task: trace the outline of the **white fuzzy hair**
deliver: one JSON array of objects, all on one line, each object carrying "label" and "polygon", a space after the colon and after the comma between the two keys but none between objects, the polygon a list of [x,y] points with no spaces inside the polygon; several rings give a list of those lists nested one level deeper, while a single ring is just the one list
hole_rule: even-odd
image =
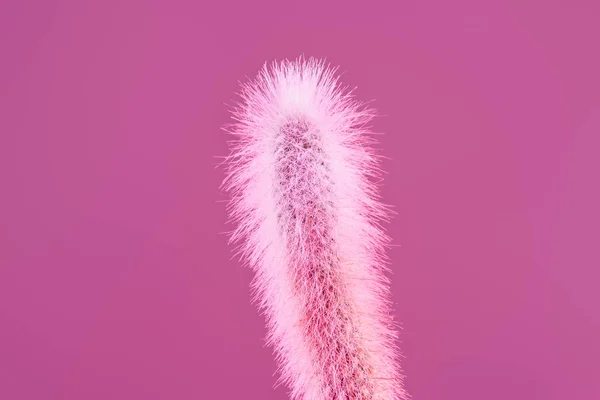
[{"label": "white fuzzy hair", "polygon": [[267,319],[268,343],[274,348],[283,381],[289,388],[291,399],[315,400],[344,399],[409,399],[403,387],[398,360],[400,356],[396,345],[397,327],[393,321],[389,299],[389,283],[386,277],[387,264],[384,251],[389,241],[379,224],[389,217],[388,209],[380,202],[376,180],[380,177],[379,160],[372,148],[373,141],[366,125],[375,114],[356,101],[347,89],[340,87],[334,71],[319,60],[300,58],[264,66],[256,79],[243,85],[240,104],[233,110],[235,122],[226,130],[235,136],[230,155],[226,158],[227,174],[224,185],[231,195],[230,216],[237,226],[231,237],[232,241],[239,243],[242,259],[256,271],[253,286],[256,298]]}]

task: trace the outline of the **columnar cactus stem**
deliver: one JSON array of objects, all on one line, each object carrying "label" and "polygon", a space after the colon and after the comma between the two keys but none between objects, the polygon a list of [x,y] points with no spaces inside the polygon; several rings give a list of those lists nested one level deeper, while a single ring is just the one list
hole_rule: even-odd
[{"label": "columnar cactus stem", "polygon": [[243,86],[241,103],[234,111],[235,123],[227,130],[236,137],[227,161],[228,173],[224,185],[231,194],[230,215],[237,224],[231,241],[239,241],[243,258],[256,272],[253,287],[268,324],[268,343],[274,347],[283,380],[289,387],[291,398],[307,400],[370,399],[407,399],[398,363],[399,352],[395,344],[396,330],[391,315],[384,249],[388,241],[379,224],[389,216],[386,208],[380,201],[374,179],[380,172],[367,125],[374,113],[356,101],[347,90],[340,87],[334,73],[323,61],[300,59],[264,66],[257,79]]}]

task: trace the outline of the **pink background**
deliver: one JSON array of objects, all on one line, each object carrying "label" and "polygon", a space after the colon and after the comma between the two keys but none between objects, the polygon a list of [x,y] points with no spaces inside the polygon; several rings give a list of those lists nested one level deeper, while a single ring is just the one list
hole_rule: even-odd
[{"label": "pink background", "polygon": [[324,57],[342,69],[344,83],[358,87],[357,96],[372,103],[382,115],[377,121],[388,173],[383,193],[386,202],[395,205],[399,215],[388,228],[396,246],[390,254],[394,263],[393,288],[397,314],[403,325],[406,383],[415,400],[600,399],[599,185],[600,107],[600,7],[598,1],[373,1],[369,2],[285,1],[3,1],[0,10],[0,400],[208,399],[286,399],[285,387],[273,389],[275,368],[270,349],[263,347],[264,322],[249,298],[250,271],[239,266],[226,242],[225,196],[217,190],[224,173],[215,157],[227,154],[226,136],[220,131],[239,81],[254,75],[264,61],[300,55]]}]

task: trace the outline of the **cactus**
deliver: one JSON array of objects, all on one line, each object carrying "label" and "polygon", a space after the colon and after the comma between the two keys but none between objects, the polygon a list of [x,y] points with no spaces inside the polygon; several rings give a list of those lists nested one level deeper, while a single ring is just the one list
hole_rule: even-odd
[{"label": "cactus", "polygon": [[280,381],[287,385],[292,399],[314,400],[345,399],[407,399],[398,360],[397,327],[392,317],[385,250],[390,241],[380,225],[390,217],[389,208],[380,202],[377,179],[381,177],[379,158],[373,149],[374,142],[368,125],[375,113],[356,100],[350,91],[340,85],[335,71],[323,61],[302,58],[265,65],[255,80],[243,84],[240,103],[232,110],[234,122],[224,129],[234,136],[230,154],[225,160],[227,174],[223,186],[230,194],[229,213],[236,226],[230,241],[237,243],[241,258],[256,271],[252,289],[267,322],[267,343],[273,347],[280,370]]}]

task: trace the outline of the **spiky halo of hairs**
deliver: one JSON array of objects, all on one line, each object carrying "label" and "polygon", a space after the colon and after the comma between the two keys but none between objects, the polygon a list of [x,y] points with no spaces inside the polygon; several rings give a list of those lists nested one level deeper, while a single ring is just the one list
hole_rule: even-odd
[{"label": "spiky halo of hairs", "polygon": [[381,203],[376,182],[382,176],[368,124],[375,112],[354,99],[352,92],[340,85],[335,70],[321,60],[301,58],[265,64],[255,80],[242,84],[241,101],[232,111],[234,122],[225,129],[235,137],[225,161],[227,175],[222,186],[230,193],[229,214],[236,227],[231,236],[243,261],[255,271],[252,289],[267,322],[267,343],[273,347],[280,372],[280,382],[288,385],[293,400],[354,399],[409,399],[403,387],[399,362],[400,354],[396,344],[398,325],[393,321],[389,296],[388,266],[385,250],[389,241],[380,224],[390,217],[389,209]]}]

